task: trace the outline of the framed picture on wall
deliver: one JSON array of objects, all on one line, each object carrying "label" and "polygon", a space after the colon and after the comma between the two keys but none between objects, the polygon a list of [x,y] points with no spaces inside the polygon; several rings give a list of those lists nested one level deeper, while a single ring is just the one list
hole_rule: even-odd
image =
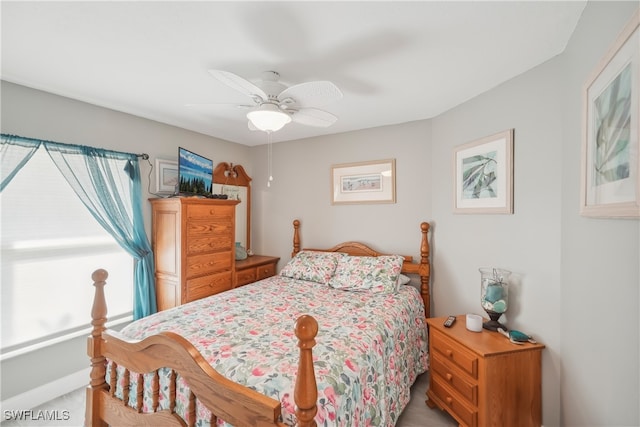
[{"label": "framed picture on wall", "polygon": [[632,19],[625,27],[585,84],[583,90],[583,119],[580,215],[591,217],[605,217],[636,218],[640,217],[640,174],[638,170],[640,162],[639,144],[640,96],[640,12],[636,11]]},{"label": "framed picture on wall", "polygon": [[156,194],[165,194],[167,195],[175,193],[177,182],[178,184],[178,163],[175,161],[157,159],[155,160],[156,166]]},{"label": "framed picture on wall", "polygon": [[501,214],[513,214],[513,128],[460,146],[455,148],[453,158],[455,178],[454,183],[454,212],[470,214],[482,213]]},{"label": "framed picture on wall", "polygon": [[395,159],[381,160],[333,165],[332,167],[331,180],[332,204],[390,203],[396,203],[395,188]]}]

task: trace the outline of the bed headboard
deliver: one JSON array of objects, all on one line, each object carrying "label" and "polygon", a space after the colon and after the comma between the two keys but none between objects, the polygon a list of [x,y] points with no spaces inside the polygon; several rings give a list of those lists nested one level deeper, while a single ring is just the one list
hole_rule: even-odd
[{"label": "bed headboard", "polygon": [[[404,257],[402,272],[406,274],[414,274],[420,276],[420,292],[424,303],[425,313],[425,317],[430,317],[430,289],[429,285],[430,277],[430,260],[429,262],[430,248],[428,238],[428,233],[430,226],[426,221],[420,224],[421,235],[420,244],[420,259],[415,262],[412,256],[397,254]],[[292,258],[303,249],[308,250],[328,252],[339,252],[346,253],[352,256],[375,256],[390,255],[387,253],[379,252],[363,243],[350,241],[341,243],[328,249],[304,248],[301,249],[300,241],[300,221],[297,219],[293,221],[294,232],[293,235],[293,245]]]}]

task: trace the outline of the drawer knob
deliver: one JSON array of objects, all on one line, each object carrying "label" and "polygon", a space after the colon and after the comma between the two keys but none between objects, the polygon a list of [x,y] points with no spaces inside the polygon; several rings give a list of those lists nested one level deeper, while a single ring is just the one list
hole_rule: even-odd
[{"label": "drawer knob", "polygon": [[447,396],[445,400],[447,401],[445,402],[449,405],[452,405],[453,399],[449,396]]},{"label": "drawer knob", "polygon": [[447,372],[446,377],[447,381],[451,382],[453,377],[452,374],[448,373]]},{"label": "drawer knob", "polygon": [[448,357],[452,357],[453,355],[453,351],[449,349],[446,350],[446,354]]}]

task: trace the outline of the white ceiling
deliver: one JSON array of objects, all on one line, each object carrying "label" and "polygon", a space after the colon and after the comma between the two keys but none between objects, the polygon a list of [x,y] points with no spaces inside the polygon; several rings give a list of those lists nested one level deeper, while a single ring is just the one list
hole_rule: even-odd
[{"label": "white ceiling", "polygon": [[185,106],[191,103],[246,103],[251,100],[213,79],[207,69],[227,70],[257,83],[263,70],[279,71],[283,83],[289,85],[316,80],[330,80],[342,90],[344,98],[321,108],[339,117],[337,122],[329,128],[316,128],[293,123],[272,135],[275,142],[431,118],[540,64],[563,51],[587,2],[581,1],[490,2],[486,1],[268,2],[169,1],[103,2],[83,1],[61,2],[2,2],[2,76],[4,80],[251,146],[266,143],[266,133],[247,129],[246,111],[229,107],[197,108]]}]

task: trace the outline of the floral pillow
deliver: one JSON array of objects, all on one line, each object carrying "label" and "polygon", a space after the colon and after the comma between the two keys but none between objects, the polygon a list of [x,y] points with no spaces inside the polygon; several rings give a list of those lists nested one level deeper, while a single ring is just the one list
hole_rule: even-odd
[{"label": "floral pillow", "polygon": [[304,250],[297,253],[295,257],[290,260],[280,272],[281,276],[320,283],[327,284],[332,277],[338,264],[338,260],[347,256],[347,254],[336,252],[306,251]]},{"label": "floral pillow", "polygon": [[329,283],[330,286],[337,289],[356,291],[364,291],[380,293],[392,293],[397,291],[398,287],[398,281],[401,271],[404,258],[398,255],[389,255],[376,257],[362,256],[350,256],[340,259],[335,272]]}]

